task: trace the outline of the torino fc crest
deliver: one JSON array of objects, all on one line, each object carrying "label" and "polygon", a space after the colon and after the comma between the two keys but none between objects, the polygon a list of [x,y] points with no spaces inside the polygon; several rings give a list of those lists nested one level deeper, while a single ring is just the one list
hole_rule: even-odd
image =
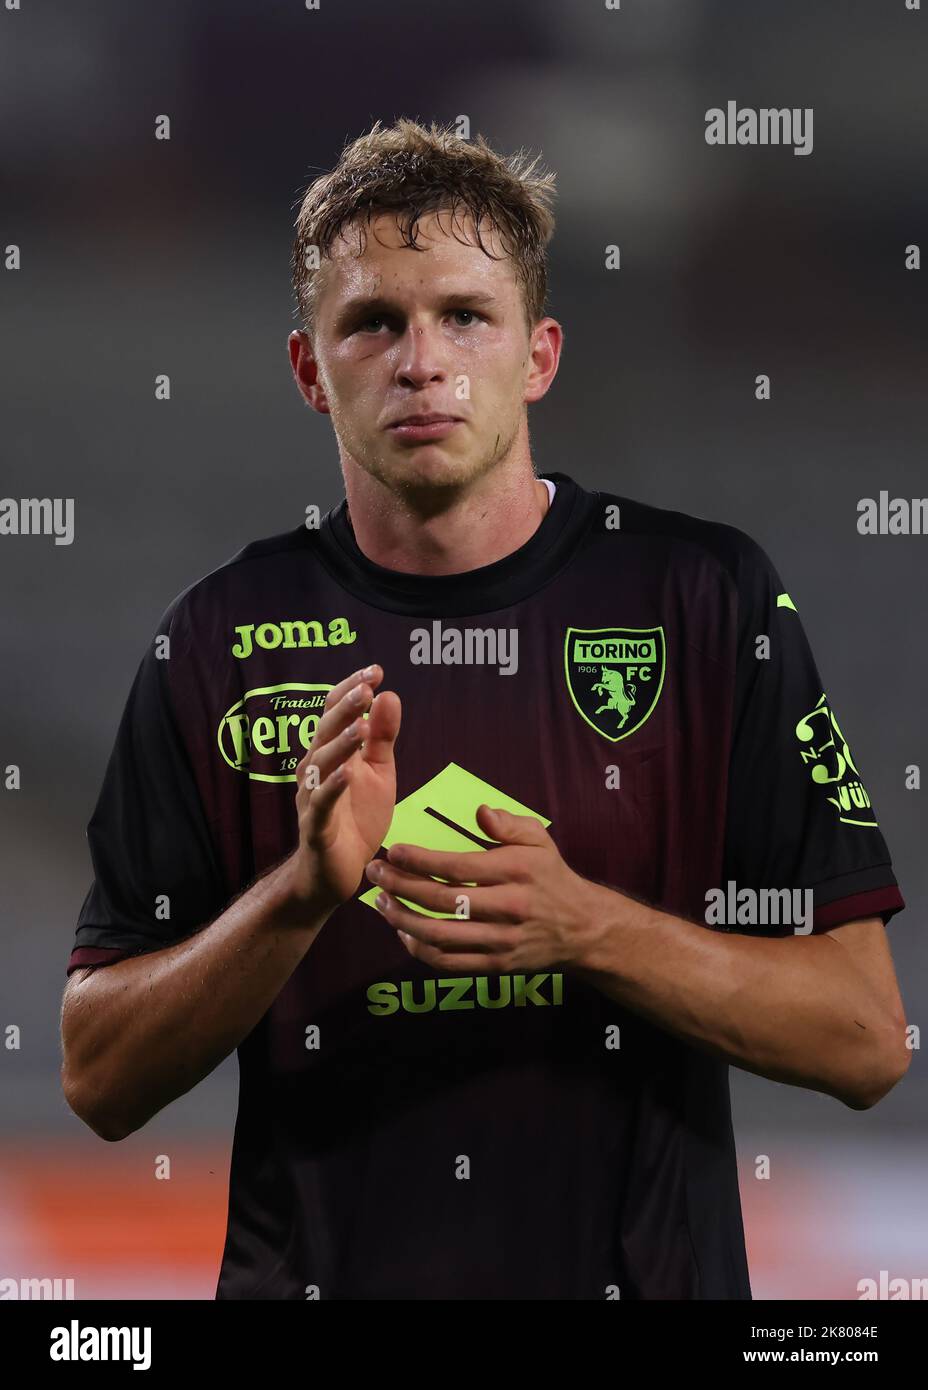
[{"label": "torino fc crest", "polygon": [[576,708],[583,718],[607,740],[617,742],[633,733],[642,726],[656,707],[663,684],[666,661],[666,647],[663,627],[646,628],[582,629],[569,627],[565,639],[565,673],[569,692]]}]

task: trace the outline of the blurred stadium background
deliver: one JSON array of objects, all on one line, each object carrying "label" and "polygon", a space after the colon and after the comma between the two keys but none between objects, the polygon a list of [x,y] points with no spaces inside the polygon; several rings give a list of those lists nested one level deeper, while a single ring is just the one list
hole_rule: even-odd
[{"label": "blurred stadium background", "polygon": [[[285,337],[294,324],[288,264],[295,201],[307,182],[377,118],[469,119],[497,148],[538,150],[559,176],[558,231],[552,248],[550,311],[566,325],[566,353],[554,390],[529,413],[536,464],[620,493],[741,526],[768,548],[802,617],[822,674],[880,817],[908,907],[888,928],[910,1021],[919,1024],[925,996],[925,815],[920,792],[904,790],[905,766],[925,763],[925,538],[857,535],[859,498],[924,493],[926,324],[924,274],[904,271],[904,246],[926,241],[926,16],[896,1],[625,0],[620,10],[561,0],[472,1],[464,7],[325,0],[316,13],[291,0],[32,5],[0,20],[0,173],[3,243],[22,247],[22,270],[2,275],[2,495],[75,497],[76,543],[9,537],[0,548],[0,708],[4,762],[21,765],[24,787],[0,798],[3,959],[0,1025],[21,1028],[21,1048],[0,1049],[0,1276],[74,1277],[78,1297],[213,1297],[221,1250],[237,1080],[235,1057],[123,1144],[104,1145],[69,1112],[59,1091],[58,1007],[77,913],[91,878],[85,832],[126,695],[153,623],[173,596],[252,539],[291,527],[309,500],[329,507],[341,494],[330,422],[304,408],[288,374]],[[905,1081],[873,1111],[855,1114],[828,1098],[732,1071],[733,1106],[754,1297],[855,1298],[860,1278],[928,1276],[924,1062],[918,1051]],[[814,108],[814,152],[705,146],[704,111],[726,103]],[[153,399],[154,375],[168,371],[174,391],[169,409]],[[773,400],[757,405],[752,380],[762,370],[773,376]],[[604,246],[621,246],[622,271],[604,271]],[[154,140],[155,116],[171,115],[172,140]],[[172,1181],[154,1180],[157,1155],[172,1156]],[[754,1178],[757,1155],[770,1155],[771,1179]]]}]

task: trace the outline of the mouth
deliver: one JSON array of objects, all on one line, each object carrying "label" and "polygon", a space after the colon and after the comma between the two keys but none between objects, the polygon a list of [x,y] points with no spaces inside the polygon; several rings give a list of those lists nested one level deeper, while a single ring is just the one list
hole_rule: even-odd
[{"label": "mouth", "polygon": [[436,413],[411,414],[388,425],[389,431],[399,438],[412,442],[425,442],[446,437],[455,427],[464,422],[458,417]]}]

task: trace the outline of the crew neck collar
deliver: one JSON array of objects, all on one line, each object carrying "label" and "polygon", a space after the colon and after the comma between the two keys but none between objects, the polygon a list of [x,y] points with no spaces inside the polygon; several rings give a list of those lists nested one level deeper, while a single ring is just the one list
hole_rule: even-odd
[{"label": "crew neck collar", "polygon": [[376,564],[360,550],[352,528],[345,498],[327,512],[317,533],[303,532],[309,539],[313,534],[320,562],[340,585],[372,607],[412,616],[459,616],[499,610],[521,601],[551,581],[569,561],[592,519],[597,494],[588,492],[566,474],[549,471],[544,475],[557,485],[554,496],[537,529],[520,548],[488,565],[454,574],[430,575],[405,573]]}]

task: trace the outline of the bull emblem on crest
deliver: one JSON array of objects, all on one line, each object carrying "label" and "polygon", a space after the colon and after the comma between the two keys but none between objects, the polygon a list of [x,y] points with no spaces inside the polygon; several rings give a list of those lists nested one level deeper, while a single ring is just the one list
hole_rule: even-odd
[{"label": "bull emblem on crest", "polygon": [[624,727],[629,714],[635,703],[636,686],[633,682],[626,688],[623,675],[619,670],[602,667],[602,679],[592,686],[592,691],[597,694],[608,693],[609,698],[606,703],[599,706],[595,711],[597,715],[605,711],[616,711],[621,715],[618,728]]}]

